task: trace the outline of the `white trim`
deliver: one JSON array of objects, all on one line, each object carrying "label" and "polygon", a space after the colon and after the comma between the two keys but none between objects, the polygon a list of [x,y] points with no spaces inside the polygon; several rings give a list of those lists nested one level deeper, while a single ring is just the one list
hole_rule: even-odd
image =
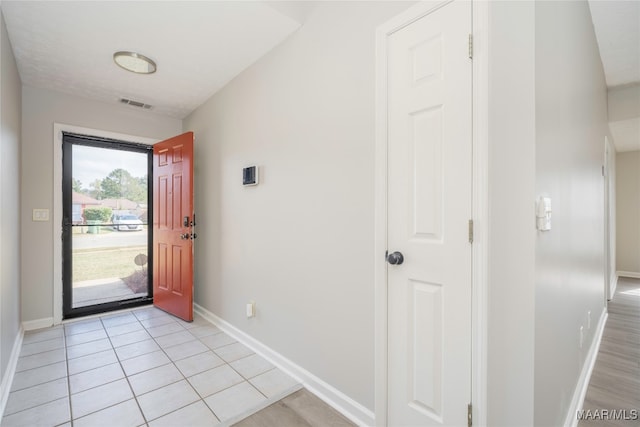
[{"label": "white trim", "polygon": [[131,135],[96,129],[81,127],[73,125],[58,123],[54,123],[53,130],[53,169],[54,173],[53,180],[53,214],[52,218],[53,248],[52,247],[53,259],[53,324],[60,324],[62,319],[62,228],[62,132],[66,132],[93,136],[110,139],[115,139],[151,145],[158,141],[157,139]]},{"label": "white trim", "polygon": [[619,277],[618,275],[614,273],[612,278],[611,279],[611,300],[615,294],[617,287]]},{"label": "white trim", "polygon": [[45,318],[27,321],[22,322],[22,326],[25,331],[30,331],[50,327],[54,325],[54,319],[51,317]]},{"label": "white trim", "polygon": [[488,211],[489,189],[488,179],[489,129],[489,63],[488,59],[489,21],[489,1],[474,1],[472,5],[473,63],[473,98],[472,102],[473,116],[473,167],[472,214],[474,222],[474,237],[472,257],[472,383],[473,425],[487,426],[487,348],[488,336],[487,325],[488,289],[488,257],[489,215]]},{"label": "white trim", "polygon": [[564,423],[564,427],[577,427],[578,423],[577,412],[583,408],[584,401],[598,353],[608,314],[607,310],[603,308],[595,334],[594,338],[592,342],[575,389],[573,395]]},{"label": "white trim", "polygon": [[299,382],[307,389],[353,422],[360,426],[371,426],[375,424],[374,413],[335,388],[264,344],[219,317],[198,304],[194,303],[194,311],[229,335],[248,347]]},{"label": "white trim", "polygon": [[21,326],[16,336],[12,350],[0,387],[1,392],[0,401],[0,419],[3,417],[5,408],[8,400],[17,365],[18,360],[24,336],[24,328]]},{"label": "white trim", "polygon": [[[617,278],[622,277],[632,278],[636,278],[640,279],[640,273],[636,272],[624,271],[618,271],[616,272]],[[617,279],[616,281],[616,287],[617,285]]]},{"label": "white trim", "polygon": [[[489,1],[472,1],[472,30],[474,47],[473,58],[473,193],[472,212],[474,223],[474,239],[472,255],[472,281],[473,285],[472,304],[472,386],[473,424],[482,426],[487,424],[486,402],[487,378],[487,312],[488,290],[487,270],[488,240],[488,115],[489,93],[488,80],[489,72],[488,55]],[[388,332],[386,266],[383,257],[387,247],[387,134],[386,110],[387,98],[387,51],[386,40],[388,36],[429,13],[433,9],[441,6],[446,2],[421,2],[378,27],[376,34],[376,133],[375,194],[374,282],[375,296],[375,413],[378,426],[387,426],[387,336]]]}]

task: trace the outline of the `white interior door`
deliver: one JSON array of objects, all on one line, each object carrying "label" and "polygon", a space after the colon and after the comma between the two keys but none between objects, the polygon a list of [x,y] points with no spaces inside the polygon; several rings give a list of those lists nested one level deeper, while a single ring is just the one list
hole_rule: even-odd
[{"label": "white interior door", "polygon": [[388,426],[414,426],[467,425],[467,404],[471,398],[471,247],[468,230],[472,204],[472,65],[469,56],[468,42],[471,31],[471,2],[453,1],[435,7],[428,14],[390,35],[387,42],[388,60],[388,250],[403,253],[404,263],[392,265],[399,257],[390,255],[388,269]]}]

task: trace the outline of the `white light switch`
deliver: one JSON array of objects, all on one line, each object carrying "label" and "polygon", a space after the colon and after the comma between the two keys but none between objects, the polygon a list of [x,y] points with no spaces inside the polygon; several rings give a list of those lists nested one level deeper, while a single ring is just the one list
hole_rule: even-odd
[{"label": "white light switch", "polygon": [[253,302],[251,302],[246,305],[246,314],[247,318],[250,318],[255,316],[255,303]]},{"label": "white light switch", "polygon": [[536,226],[539,231],[547,231],[551,230],[551,199],[546,197],[539,197],[536,208]]},{"label": "white light switch", "polygon": [[33,209],[32,218],[33,221],[49,221],[49,209]]}]

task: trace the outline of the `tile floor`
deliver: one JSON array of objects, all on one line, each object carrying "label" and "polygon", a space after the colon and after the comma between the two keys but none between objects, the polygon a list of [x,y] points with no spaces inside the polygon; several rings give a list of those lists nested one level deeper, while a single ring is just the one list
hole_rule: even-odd
[{"label": "tile floor", "polygon": [[259,410],[301,388],[293,379],[198,315],[192,323],[185,322],[152,307],[118,313],[25,333],[13,383],[2,421],[2,426],[148,426],[153,427],[168,426],[229,425]]}]

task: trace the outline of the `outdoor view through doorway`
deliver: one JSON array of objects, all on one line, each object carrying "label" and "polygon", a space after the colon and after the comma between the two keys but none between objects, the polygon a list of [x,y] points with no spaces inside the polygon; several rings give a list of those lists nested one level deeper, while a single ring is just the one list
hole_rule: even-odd
[{"label": "outdoor view through doorway", "polygon": [[99,140],[82,136],[65,134],[63,140],[63,207],[64,215],[63,248],[63,313],[66,318],[118,309],[125,305],[151,303],[150,273],[151,255],[149,250],[151,233],[148,220],[152,216],[149,183],[152,154],[151,147],[114,141]]}]

